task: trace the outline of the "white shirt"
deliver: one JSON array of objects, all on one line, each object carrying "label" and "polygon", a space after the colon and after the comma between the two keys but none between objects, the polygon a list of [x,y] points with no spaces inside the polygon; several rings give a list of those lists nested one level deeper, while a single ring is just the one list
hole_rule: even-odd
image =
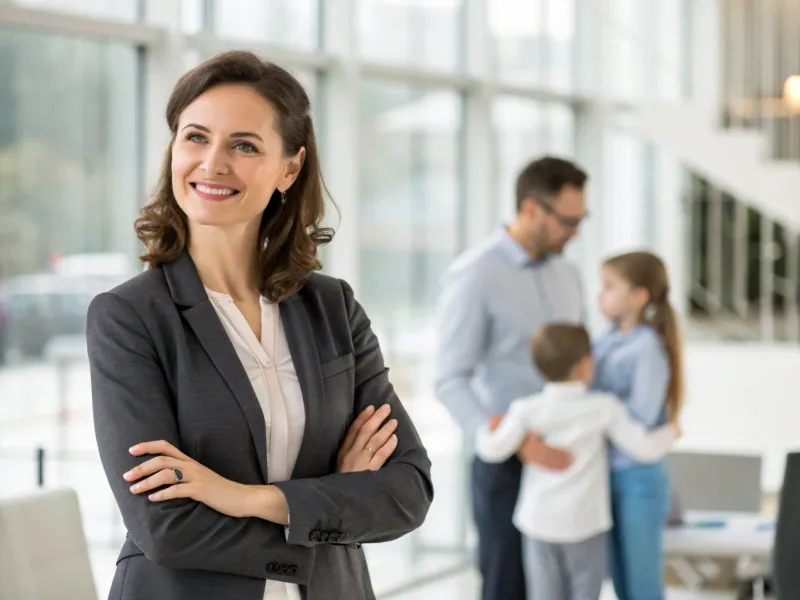
[{"label": "white shirt", "polygon": [[546,385],[542,393],[513,401],[497,429],[491,433],[487,424],[481,427],[476,434],[476,453],[485,462],[501,462],[516,453],[529,430],[541,436],[548,445],[566,450],[572,454],[573,462],[567,470],[556,472],[529,465],[525,466],[520,494],[513,518],[515,526],[527,537],[547,542],[564,543],[582,541],[609,530],[612,524],[610,500],[607,438],[641,462],[653,462],[662,458],[676,440],[676,430],[669,426],[650,432],[631,418],[623,404],[613,395],[589,392],[581,383],[551,383]]},{"label": "white shirt", "polygon": [[[267,462],[269,482],[289,480],[294,468],[303,438],[305,423],[305,409],[301,390],[280,317],[278,306],[261,297],[261,338],[260,342],[230,296],[205,289],[240,359],[259,402],[265,419],[267,438]],[[267,579],[264,600],[301,600],[300,591],[297,585]]]}]

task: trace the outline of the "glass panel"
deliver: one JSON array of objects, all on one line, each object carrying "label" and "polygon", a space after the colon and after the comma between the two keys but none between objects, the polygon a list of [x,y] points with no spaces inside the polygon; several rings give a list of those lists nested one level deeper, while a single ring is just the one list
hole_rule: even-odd
[{"label": "glass panel", "polygon": [[576,27],[575,0],[549,0],[546,7],[545,32],[545,54],[547,58],[544,76],[544,81],[550,87],[560,90],[568,90],[573,88],[574,69],[573,64],[573,57],[576,53],[574,47],[577,41],[575,31]]},{"label": "glass panel", "polygon": [[539,83],[550,89],[572,90],[574,73],[573,64],[574,48],[577,38],[575,34],[576,22],[574,0],[532,0],[524,3],[513,0],[493,0],[488,3],[489,19],[489,28],[493,46],[495,68],[501,78],[530,84]]},{"label": "glass panel", "polygon": [[508,222],[516,212],[515,193],[515,182],[520,170],[531,161],[545,154],[555,154],[569,158],[575,155],[575,134],[574,111],[567,105],[551,104],[509,96],[496,98],[492,107],[492,125],[495,139],[496,155],[496,200],[495,204],[498,208],[498,222]]},{"label": "glass panel", "polygon": [[633,101],[660,99],[676,99],[681,96],[684,69],[682,57],[683,3],[679,0],[654,0],[650,2],[638,2],[634,0],[609,0],[609,12],[606,27],[606,43],[603,72],[605,90],[612,98]]},{"label": "glass panel", "polygon": [[527,2],[519,2],[515,0],[493,0],[488,2],[489,30],[493,45],[495,66],[499,75],[504,78],[522,80],[532,83],[540,81],[544,63],[542,51],[543,43],[543,0],[531,0]]},{"label": "glass panel", "polygon": [[461,63],[462,9],[464,0],[358,0],[358,31],[361,55],[366,59],[417,66],[423,66],[450,71],[458,69]]},{"label": "glass panel", "polygon": [[424,551],[423,545],[435,542],[439,547],[458,548],[468,520],[464,507],[462,469],[457,428],[441,406],[433,401],[431,386],[435,328],[435,301],[439,278],[458,250],[461,170],[462,98],[452,91],[414,88],[403,83],[366,81],[361,96],[359,144],[363,163],[360,175],[359,254],[360,273],[359,298],[366,308],[380,341],[394,385],[427,445],[434,464],[435,486],[444,493],[438,496],[421,531],[393,543],[368,548],[374,580],[388,588],[452,563],[455,553],[443,552],[411,565],[411,556]]},{"label": "glass panel", "polygon": [[180,0],[180,27],[183,32],[191,34],[199,33],[203,28],[204,15],[203,4],[203,0]]},{"label": "glass panel", "polygon": [[647,166],[645,145],[635,132],[635,128],[630,115],[616,115],[605,131],[603,142],[603,213],[620,217],[602,220],[605,230],[603,237],[606,243],[605,253],[611,254],[649,245],[653,241],[647,239],[647,193],[645,176],[651,176]]},{"label": "glass panel", "polygon": [[206,15],[206,19],[215,35],[225,38],[257,42],[269,42],[282,44],[300,49],[316,49],[319,45],[320,31],[319,0],[215,0],[211,5],[213,9],[211,15]]},{"label": "glass panel", "polygon": [[[134,47],[14,30],[0,30],[0,199],[0,443],[0,495],[22,492],[36,487],[35,446],[47,449],[46,485],[77,488],[84,514],[94,517],[83,522],[92,548],[114,543],[118,551],[124,532],[97,456],[90,409],[91,396],[84,340],[86,309],[93,296],[139,271],[132,225],[142,193],[140,188],[138,51]],[[99,596],[105,597],[113,570],[113,554],[98,573]]]},{"label": "glass panel", "polygon": [[141,0],[15,0],[10,0],[15,4],[28,8],[38,8],[92,17],[126,21],[137,21],[141,15]]}]

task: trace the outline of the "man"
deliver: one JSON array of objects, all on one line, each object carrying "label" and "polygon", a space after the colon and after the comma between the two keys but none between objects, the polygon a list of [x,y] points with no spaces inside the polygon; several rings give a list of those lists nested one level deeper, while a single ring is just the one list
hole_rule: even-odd
[{"label": "man", "polygon": [[[517,215],[509,225],[502,228],[478,248],[458,258],[443,277],[439,305],[439,343],[436,371],[436,394],[460,425],[470,445],[479,427],[493,416],[504,413],[513,399],[539,392],[545,383],[533,366],[529,351],[529,338],[540,325],[553,321],[582,322],[585,302],[578,270],[561,256],[565,245],[575,236],[586,213],[583,190],[588,176],[572,162],[546,156],[527,165],[518,176],[516,188]],[[570,456],[543,444],[534,434],[529,434],[518,456],[500,464],[486,464],[476,458],[472,466],[472,506],[478,532],[480,569],[483,577],[482,600],[525,600],[521,537],[511,521],[521,481],[521,460],[555,470],[568,467]]]}]

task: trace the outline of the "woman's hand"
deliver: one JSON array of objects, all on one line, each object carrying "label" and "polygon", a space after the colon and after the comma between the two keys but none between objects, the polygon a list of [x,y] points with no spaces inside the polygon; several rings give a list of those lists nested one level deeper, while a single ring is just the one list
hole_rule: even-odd
[{"label": "woman's hand", "polygon": [[337,472],[341,473],[380,469],[395,450],[398,442],[397,437],[394,433],[397,427],[397,420],[393,419],[384,424],[385,419],[389,416],[391,409],[388,404],[384,404],[376,411],[374,406],[369,406],[363,410],[354,422],[350,426],[337,456]]},{"label": "woman's hand", "polygon": [[132,493],[140,494],[168,486],[148,496],[151,501],[158,502],[176,498],[189,498],[202,503],[219,512],[234,517],[247,517],[247,504],[253,492],[253,487],[231,481],[220,476],[184,454],[166,441],[153,441],[139,444],[129,450],[133,456],[157,455],[126,473],[122,476],[127,481],[136,483],[130,487]]}]

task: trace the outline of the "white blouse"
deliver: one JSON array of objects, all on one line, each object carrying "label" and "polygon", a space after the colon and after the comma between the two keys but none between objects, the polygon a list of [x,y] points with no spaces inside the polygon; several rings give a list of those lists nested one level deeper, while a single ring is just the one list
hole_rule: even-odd
[{"label": "white blouse", "polygon": [[[244,316],[235,304],[231,296],[205,289],[242,363],[259,402],[265,418],[267,438],[267,460],[269,482],[290,480],[298,456],[303,437],[305,424],[305,410],[301,390],[280,317],[278,305],[261,297],[261,340],[259,341]],[[301,600],[299,588],[296,584],[290,584],[267,579],[264,600]]]}]

